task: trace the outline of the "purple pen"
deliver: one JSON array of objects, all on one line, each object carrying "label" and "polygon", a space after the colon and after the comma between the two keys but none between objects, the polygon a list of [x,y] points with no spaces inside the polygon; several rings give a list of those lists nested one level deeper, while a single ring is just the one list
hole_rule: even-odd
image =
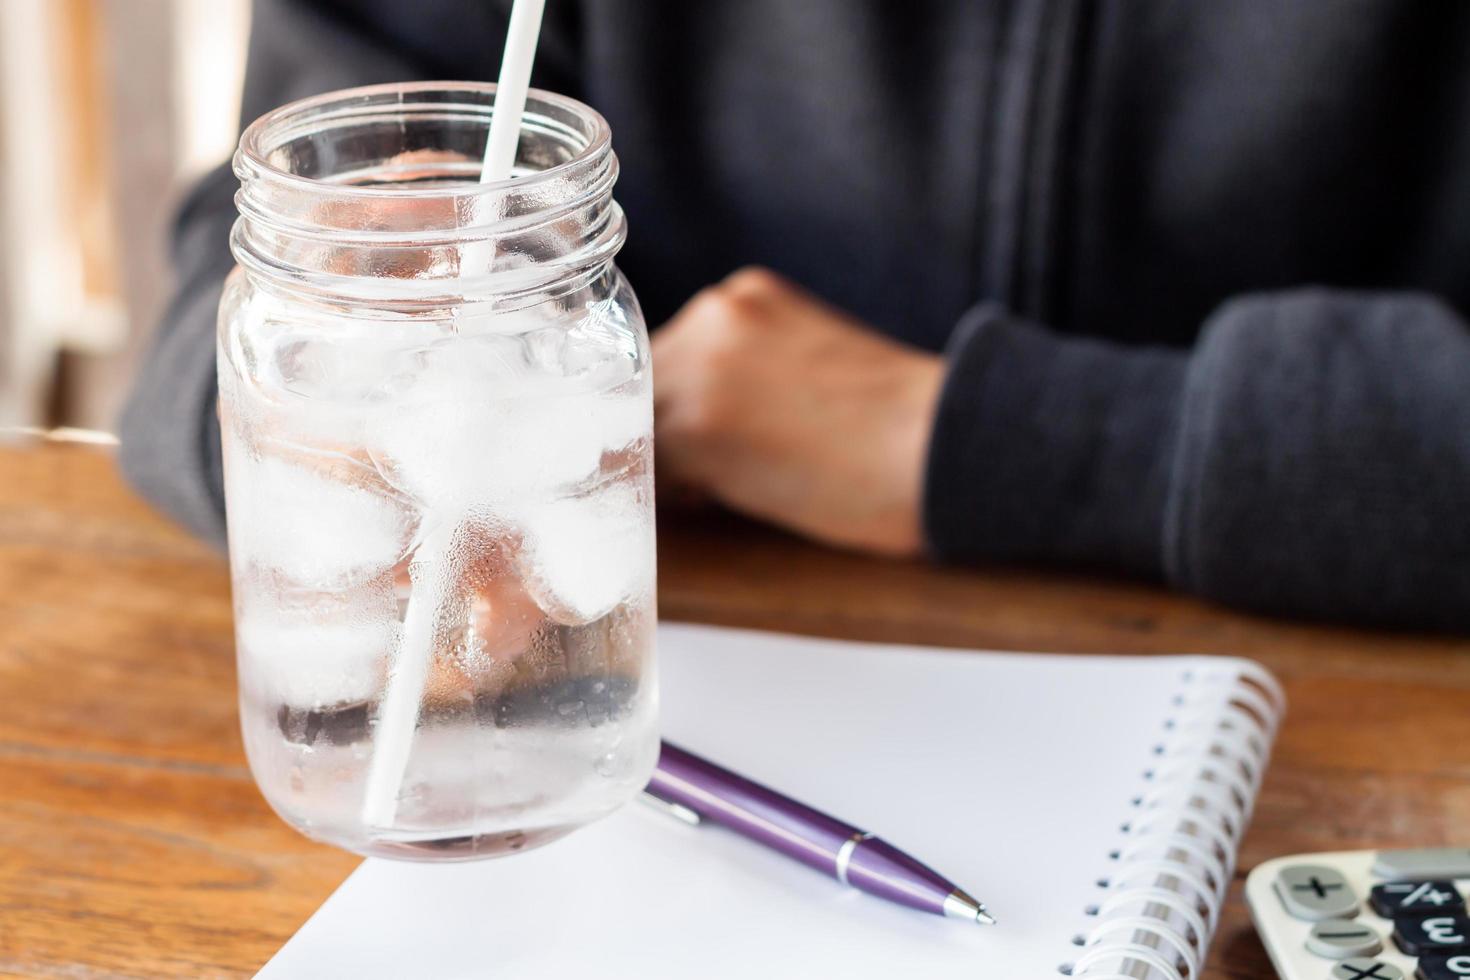
[{"label": "purple pen", "polygon": [[923,911],[982,924],[996,924],[984,905],[933,870],[879,838],[709,762],[665,741],[656,770],[645,793],[686,821],[710,820],[767,846],[859,890]]}]

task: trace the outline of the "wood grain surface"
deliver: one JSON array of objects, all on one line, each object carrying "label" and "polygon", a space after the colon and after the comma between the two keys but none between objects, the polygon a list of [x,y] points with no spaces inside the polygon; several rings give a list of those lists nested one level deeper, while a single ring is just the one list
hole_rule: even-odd
[{"label": "wood grain surface", "polygon": [[[123,486],[105,450],[28,446],[0,449],[0,974],[33,977],[249,977],[354,867],[356,858],[299,837],[272,814],[250,782],[237,729],[228,576],[222,559],[155,516]],[[1470,841],[1470,642],[1455,638],[1381,634],[1250,618],[1142,586],[1010,570],[954,570],[841,555],[723,515],[663,515],[660,529],[660,605],[664,618],[846,637],[986,648],[1121,653],[1226,653],[1256,657],[1283,679],[1291,706],[1240,862],[1231,900],[1204,977],[1216,980],[1273,976],[1239,896],[1244,872],[1272,856],[1301,851],[1439,844]]]}]

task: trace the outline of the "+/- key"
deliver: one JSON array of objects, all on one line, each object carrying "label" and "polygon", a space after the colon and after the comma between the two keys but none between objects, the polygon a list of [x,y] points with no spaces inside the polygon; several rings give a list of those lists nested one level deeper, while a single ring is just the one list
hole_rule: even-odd
[{"label": "+/- key", "polygon": [[1376,913],[1385,918],[1392,919],[1401,914],[1410,913],[1461,912],[1465,911],[1465,903],[1452,881],[1445,880],[1382,883],[1373,887],[1370,893],[1370,904]]}]

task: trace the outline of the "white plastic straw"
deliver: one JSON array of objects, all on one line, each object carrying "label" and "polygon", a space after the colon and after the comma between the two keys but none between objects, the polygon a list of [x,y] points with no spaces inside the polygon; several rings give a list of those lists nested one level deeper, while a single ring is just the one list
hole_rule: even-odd
[{"label": "white plastic straw", "polygon": [[373,746],[363,801],[363,823],[369,830],[390,828],[394,821],[433,654],[438,612],[447,597],[454,570],[442,566],[449,559],[453,534],[459,522],[458,513],[426,530],[412,560],[424,566],[420,574],[413,577],[398,651],[388,676],[373,735]]},{"label": "white plastic straw", "polygon": [[[449,559],[452,542],[461,514],[441,512],[425,514],[424,535],[414,554],[414,562],[426,566],[413,580],[405,615],[402,639],[389,675],[376,723],[363,804],[363,823],[370,829],[388,830],[394,822],[433,654],[437,620],[453,578],[453,569],[439,566]],[[514,0],[481,175],[481,182],[507,178],[513,169],[545,0]]]},{"label": "white plastic straw", "polygon": [[503,179],[510,176],[514,164],[544,8],[545,0],[515,0],[509,22],[507,38],[497,86],[495,105],[481,175],[481,182]]}]

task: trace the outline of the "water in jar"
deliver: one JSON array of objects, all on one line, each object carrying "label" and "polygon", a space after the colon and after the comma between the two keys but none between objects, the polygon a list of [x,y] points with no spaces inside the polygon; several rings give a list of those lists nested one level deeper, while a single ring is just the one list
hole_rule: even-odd
[{"label": "water in jar", "polygon": [[[237,311],[220,345],[220,399],[244,735],[252,770],[268,801],[288,821],[311,836],[363,853],[440,860],[505,854],[549,841],[620,806],[644,785],[657,755],[651,399],[646,344],[631,296],[578,303],[577,296],[610,296],[613,287],[517,310],[421,317],[346,317],[275,304],[262,293],[226,305]],[[402,777],[383,822],[371,826],[364,796],[389,676],[398,657],[415,655],[404,631],[410,604],[432,596],[430,654]],[[237,272],[228,290],[252,290]]]}]

